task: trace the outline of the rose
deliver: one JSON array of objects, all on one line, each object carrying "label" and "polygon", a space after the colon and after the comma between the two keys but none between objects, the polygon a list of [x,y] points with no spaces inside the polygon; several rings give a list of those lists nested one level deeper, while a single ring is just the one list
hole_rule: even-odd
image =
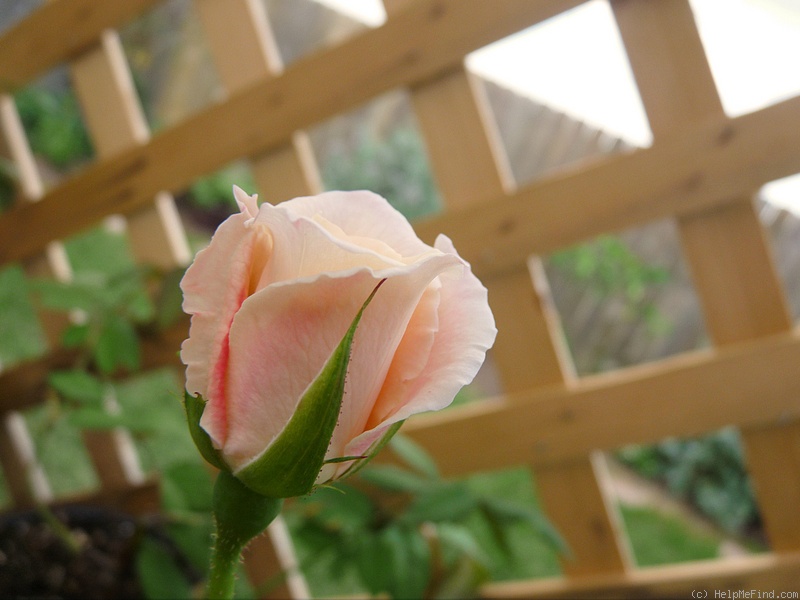
[{"label": "rose", "polygon": [[221,224],[207,248],[199,252],[183,278],[184,310],[192,315],[190,333],[181,350],[188,394],[205,400],[200,423],[227,467],[236,475],[263,456],[287,426],[300,401],[335,352],[369,295],[375,293],[354,331],[338,420],[325,453],[326,464],[314,477],[319,484],[343,474],[358,457],[368,454],[392,426],[417,413],[440,409],[450,404],[458,390],[474,378],[496,333],[485,290],[445,236],[439,236],[433,248],[419,240],[406,219],[382,198],[369,192],[331,192],[258,208],[255,198],[234,187],[234,194],[241,210]]}]

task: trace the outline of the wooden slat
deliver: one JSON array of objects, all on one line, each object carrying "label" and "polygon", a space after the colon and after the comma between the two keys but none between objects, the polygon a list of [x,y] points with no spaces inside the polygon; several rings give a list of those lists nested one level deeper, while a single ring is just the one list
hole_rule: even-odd
[{"label": "wooden slat", "polygon": [[481,597],[502,599],[519,598],[587,599],[606,598],[634,599],[649,598],[746,598],[745,592],[752,593],[751,598],[765,597],[792,597],[779,594],[797,594],[797,583],[800,579],[800,553],[781,555],[770,554],[640,569],[632,571],[624,575],[591,577],[577,580],[537,580],[495,583],[484,586],[481,590]]},{"label": "wooden slat", "polygon": [[[581,378],[580,382],[513,394],[505,399],[491,400],[414,418],[403,429],[439,457],[443,471],[454,475],[529,463],[538,466],[552,465],[585,456],[595,449],[614,449],[625,445],[652,443],[670,436],[691,437],[737,422],[750,431],[775,422],[790,422],[800,416],[796,399],[800,393],[800,378],[795,367],[800,359],[800,331],[718,349],[695,352],[606,374]],[[158,338],[146,337],[144,357],[148,366],[177,363],[174,350],[187,333],[184,323]],[[24,367],[0,375],[0,406],[32,393],[34,403],[40,400],[37,376],[26,377]],[[460,447],[475,448],[474,452],[454,456],[450,449]],[[48,369],[33,362],[31,367],[38,372]],[[758,406],[746,400],[758,393]],[[12,407],[20,410],[31,403]]]},{"label": "wooden slat", "polygon": [[[118,35],[112,29],[103,32],[98,42],[70,63],[70,72],[74,88],[98,157],[103,158],[145,143],[149,137],[149,130],[138,100]],[[130,216],[128,234],[134,256],[139,262],[169,269],[187,264],[190,259],[190,252],[172,197],[161,192],[156,202],[144,206]],[[132,438],[127,431],[117,429],[112,431],[87,431],[83,433],[84,442],[98,476],[104,489],[122,489],[142,482],[144,478]],[[119,410],[111,390],[106,401],[109,410]]]},{"label": "wooden slat", "polygon": [[162,0],[127,0],[123,2],[99,2],[95,0],[55,0],[47,3],[0,37],[0,91],[14,91],[50,69],[80,53],[93,44],[104,30],[123,24]]},{"label": "wooden slat", "polygon": [[751,193],[769,181],[796,173],[800,168],[800,100],[800,96],[759,111],[730,120],[718,117],[698,124],[679,135],[657,140],[651,148],[605,158],[592,165],[540,180],[520,189],[505,201],[474,207],[417,224],[416,228],[425,240],[442,231],[447,233],[479,274],[491,274],[512,268],[531,253],[545,254],[598,235],[677,215],[688,215],[732,203],[744,193]]},{"label": "wooden slat", "polygon": [[2,155],[13,162],[17,175],[17,182],[20,187],[19,192],[29,200],[39,199],[44,193],[43,185],[39,177],[34,158],[30,150],[25,133],[12,96],[7,94],[0,94],[0,148],[2,148]]},{"label": "wooden slat", "polygon": [[580,3],[580,0],[553,0],[533,2],[526,0],[497,0],[489,4],[481,0],[419,0],[381,28],[366,32],[341,45],[293,64],[280,76],[256,85],[154,137],[148,145],[126,151],[99,162],[49,194],[35,207],[9,211],[0,218],[0,265],[38,252],[49,238],[64,238],[93,224],[110,213],[126,214],[150,201],[162,188],[174,191],[244,155],[249,156],[284,145],[293,132],[319,122],[402,85],[418,83],[431,78],[459,62],[466,53]]},{"label": "wooden slat", "polygon": [[[488,286],[490,303],[498,320],[498,338],[491,352],[504,382],[510,382],[509,392],[524,390],[531,386],[527,383],[534,382],[538,385],[554,384],[573,379],[574,375],[569,352],[560,333],[560,320],[551,299],[548,285],[539,259],[530,260],[531,269],[519,269],[497,277],[485,279],[484,283]],[[533,356],[522,349],[530,349],[543,341],[549,345],[548,351],[539,351]]]},{"label": "wooden slat", "polygon": [[2,466],[8,491],[14,506],[30,506],[42,502],[49,502],[52,498],[52,492],[43,470],[36,457],[34,445],[24,421],[24,417],[18,413],[9,413],[3,415],[0,421],[0,466]]},{"label": "wooden slat", "polygon": [[[103,33],[98,43],[70,64],[73,87],[81,105],[85,122],[100,160],[117,154],[127,149],[145,144],[149,138],[149,130],[135,90],[133,82],[118,35],[110,30]],[[148,203],[128,216],[128,235],[134,255],[138,261],[167,269],[187,265],[191,258],[189,247],[172,198],[161,190],[156,190]]]},{"label": "wooden slat", "polygon": [[[750,197],[737,195],[731,205],[711,211],[682,216],[678,221],[682,244],[703,309],[709,335],[716,344],[727,344],[792,329],[792,321],[758,217]],[[619,0],[612,4],[655,139],[687,130],[710,114],[724,115],[688,0],[654,3]],[[800,465],[797,460],[800,426],[796,424],[784,430],[775,429],[771,435],[743,436],[750,475],[754,483],[767,534],[774,549],[782,551],[800,550],[800,520],[795,507],[800,500]],[[764,158],[751,148],[752,162],[759,168]],[[777,461],[784,461],[783,478],[775,478]],[[755,391],[748,403],[760,403],[761,394]]]},{"label": "wooden slat", "polygon": [[106,489],[58,498],[50,504],[55,507],[74,505],[82,505],[105,506],[119,510],[132,515],[142,516],[155,514],[161,510],[160,491],[160,485],[158,479],[148,479],[138,484],[122,488]]},{"label": "wooden slat", "polygon": [[[434,174],[447,207],[453,210],[500,200],[513,189],[514,182],[482,84],[461,66],[437,79],[412,88],[411,99],[425,139]],[[521,261],[516,271],[485,281],[498,328],[498,335],[493,353],[505,391],[512,392],[564,381],[575,374],[571,359],[561,343],[563,333],[551,299],[544,271],[536,261],[530,271],[525,261]],[[572,560],[562,562],[563,570],[572,575],[623,570],[627,559],[619,544],[612,507],[606,501],[589,458],[581,458],[568,469],[549,469],[536,473],[537,489],[549,516],[573,550]],[[409,0],[383,0],[391,19]],[[453,447],[451,453],[460,453]]]},{"label": "wooden slat", "polygon": [[[557,385],[545,389],[523,392],[415,418],[404,427],[404,432],[415,439],[436,457],[443,472],[457,475],[530,463],[536,466],[557,464],[585,456],[594,450],[613,450],[625,445],[654,443],[668,437],[692,437],[733,424],[747,430],[777,423],[792,423],[800,418],[800,370],[800,330],[718,349],[688,353],[660,361],[605,374],[582,378],[572,386]],[[453,453],[452,448],[470,448],[470,452]],[[778,459],[791,461],[796,451]]]},{"label": "wooden slat", "polygon": [[[283,63],[263,3],[259,0],[236,0],[222,4],[216,0],[196,0],[195,5],[206,33],[216,67],[227,93],[234,93],[256,83],[279,75],[283,70]],[[263,154],[252,156],[251,162],[254,178],[262,200],[274,203],[300,196],[317,193],[322,190],[321,179],[307,135],[301,131],[294,131],[288,143]]]}]

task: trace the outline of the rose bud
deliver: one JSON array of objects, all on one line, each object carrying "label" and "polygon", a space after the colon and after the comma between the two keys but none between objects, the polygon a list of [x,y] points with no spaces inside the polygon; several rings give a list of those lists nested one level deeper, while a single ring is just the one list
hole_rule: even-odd
[{"label": "rose bud", "polygon": [[199,252],[181,282],[185,312],[192,315],[190,332],[180,351],[186,370],[186,407],[193,438],[205,459],[230,472],[254,491],[276,498],[303,495],[315,486],[348,474],[366,461],[409,415],[447,407],[461,387],[473,380],[497,334],[486,291],[444,235],[432,247],[419,240],[407,220],[384,199],[370,192],[331,192],[258,207],[256,198],[234,187],[234,194],[241,210],[221,224],[207,248]]}]

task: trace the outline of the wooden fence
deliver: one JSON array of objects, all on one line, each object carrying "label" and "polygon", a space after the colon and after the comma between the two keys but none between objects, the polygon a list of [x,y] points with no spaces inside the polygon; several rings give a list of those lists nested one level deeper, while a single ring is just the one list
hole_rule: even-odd
[{"label": "wooden fence", "polygon": [[[168,266],[185,265],[191,258],[171,194],[238,158],[248,157],[261,197],[273,202],[320,191],[319,176],[303,130],[397,87],[408,87],[446,210],[434,219],[416,224],[424,240],[444,231],[487,285],[500,332],[493,353],[504,387],[504,396],[412,421],[404,429],[433,453],[445,474],[456,475],[520,465],[530,465],[546,511],[574,551],[558,580],[490,584],[483,589],[485,597],[688,595],[692,589],[795,589],[800,578],[800,337],[791,320],[751,198],[762,184],[800,171],[800,97],[733,119],[724,114],[687,0],[611,0],[612,7],[655,138],[652,147],[594,161],[520,187],[513,182],[481,89],[463,66],[465,54],[581,4],[579,0],[385,0],[388,23],[295,63],[284,71],[261,0],[194,0],[227,98],[150,138],[115,29],[157,4],[159,0],[52,0],[0,38],[0,87],[12,93],[56,65],[67,63],[98,157],[88,168],[50,190],[43,188],[10,95],[0,101],[3,141],[20,174],[20,202],[0,217],[0,264],[18,261],[31,272],[71,277],[60,241],[119,213],[126,217],[128,234],[138,261]],[[676,219],[713,348],[599,376],[577,378],[564,344],[541,265],[535,257],[601,234],[668,217]],[[609,500],[603,451],[673,436],[695,436],[729,425],[740,428],[771,551],[759,557],[647,569],[634,568],[615,508]],[[36,465],[16,411],[39,402],[47,368],[70,361],[69,353],[58,351],[1,375],[0,404],[4,427],[0,440],[0,460],[16,504],[52,499]],[[106,495],[124,504],[155,491],[134,463],[124,433],[87,435],[86,442]],[[186,328],[147,342],[147,365],[171,363]],[[248,564],[260,565],[275,558],[268,543],[256,546]],[[41,315],[50,332],[59,329],[52,315]],[[290,594],[303,595],[302,583],[295,582]]]}]

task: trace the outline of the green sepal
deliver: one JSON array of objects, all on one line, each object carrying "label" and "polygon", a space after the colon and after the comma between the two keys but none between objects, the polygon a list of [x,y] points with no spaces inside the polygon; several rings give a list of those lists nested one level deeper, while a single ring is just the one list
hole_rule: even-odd
[{"label": "green sepal", "polygon": [[208,434],[200,425],[200,419],[204,411],[206,402],[200,396],[194,397],[187,391],[185,394],[185,400],[184,404],[190,433],[193,441],[200,453],[207,462],[220,469],[225,471],[229,470],[220,453],[214,446]]},{"label": "green sepal", "polygon": [[261,456],[235,473],[236,477],[253,490],[268,497],[283,498],[305,495],[313,489],[317,477],[323,466],[326,453],[339,417],[355,331],[366,308],[385,279],[380,281],[363,304],[341,341],[317,377],[300,400],[293,415],[282,432]]},{"label": "green sepal", "polygon": [[364,458],[353,463],[339,478],[340,479],[353,475],[359,471],[371,461],[389,442],[399,430],[405,421],[400,421],[391,425],[383,436],[369,448]]}]

